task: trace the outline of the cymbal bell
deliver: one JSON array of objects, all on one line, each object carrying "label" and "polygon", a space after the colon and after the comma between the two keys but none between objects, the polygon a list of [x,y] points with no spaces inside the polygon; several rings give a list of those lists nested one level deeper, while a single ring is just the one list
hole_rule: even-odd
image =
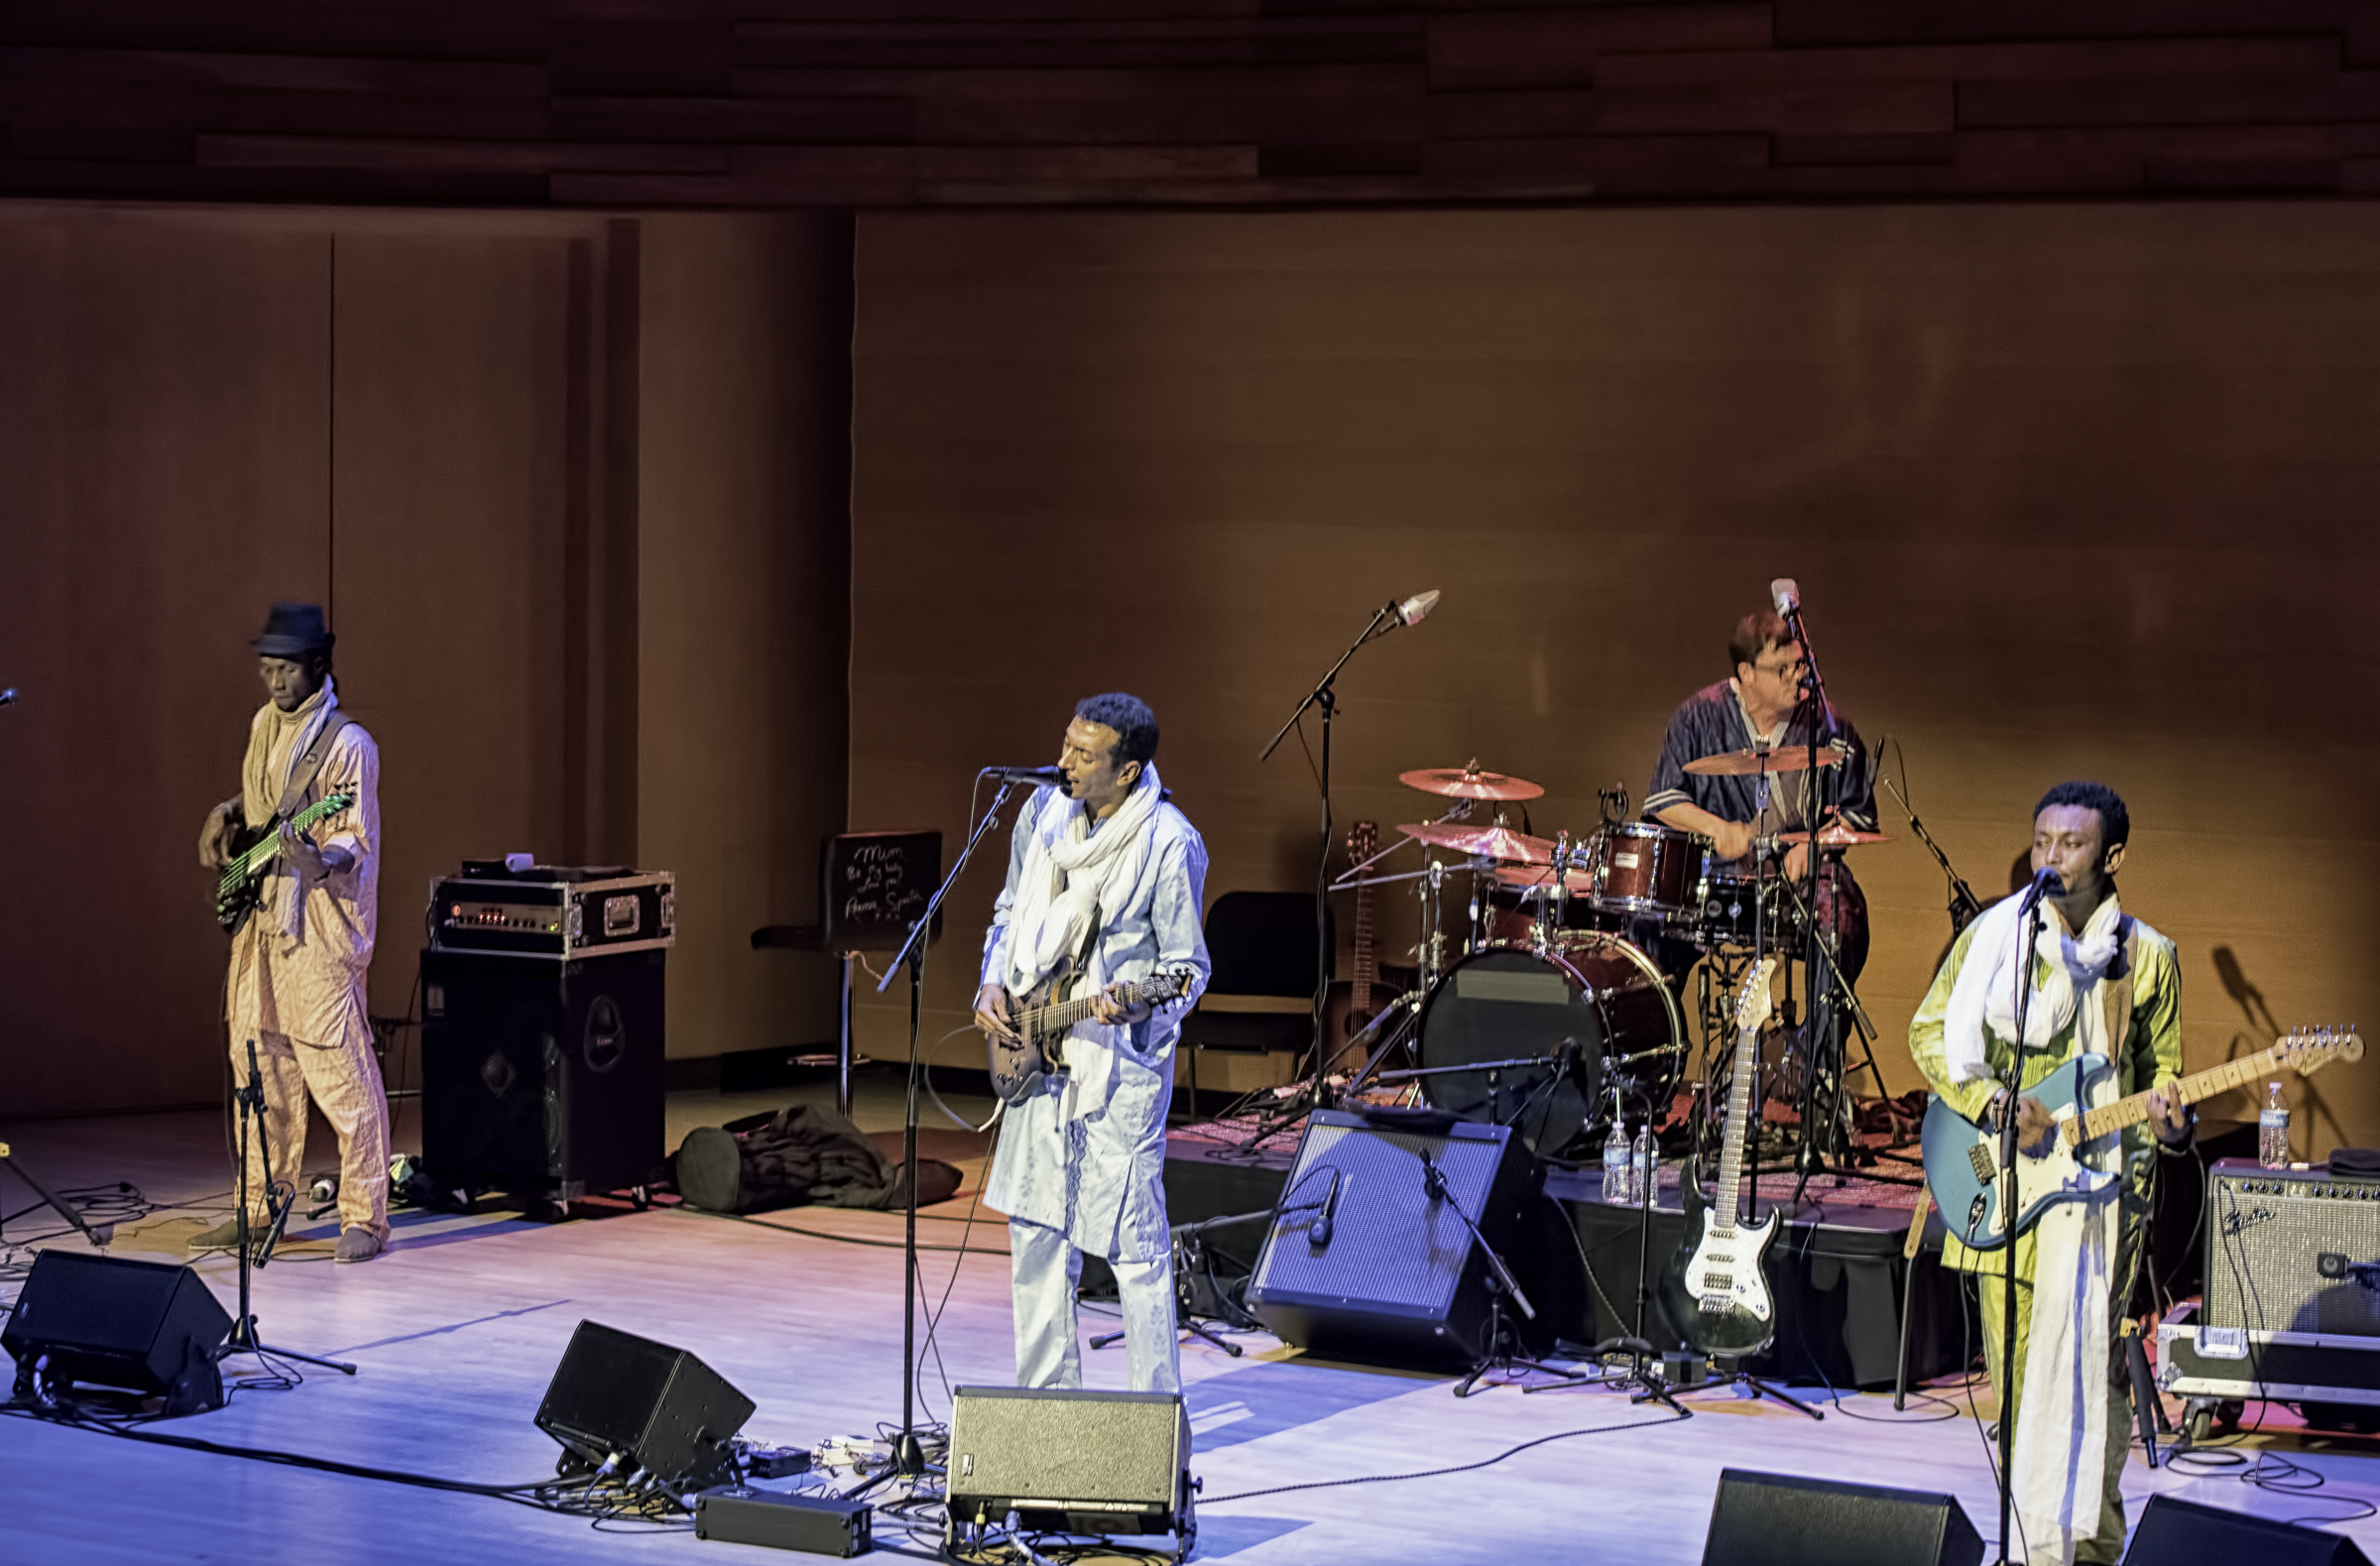
[{"label": "cymbal bell", "polygon": [[1545,791],[1542,786],[1528,781],[1481,770],[1475,759],[1465,767],[1457,769],[1429,769],[1405,772],[1399,775],[1399,781],[1406,785],[1442,796],[1502,801],[1531,799],[1542,796]]},{"label": "cymbal bell", "polygon": [[1520,833],[1501,826],[1472,827],[1438,823],[1401,824],[1396,830],[1421,842],[1476,856],[1521,864],[1550,865],[1556,843]]},{"label": "cymbal bell", "polygon": [[[1821,828],[1816,835],[1820,848],[1842,848],[1881,843],[1892,840],[1891,834],[1861,831],[1847,827],[1838,821]],[[1812,834],[1804,829],[1776,834],[1775,841],[1781,845],[1796,845],[1809,841]]]},{"label": "cymbal bell", "polygon": [[[1700,776],[1740,776],[1773,775],[1808,770],[1811,756],[1807,747],[1755,747],[1751,749],[1717,754],[1687,762],[1683,767],[1684,772]],[[1822,747],[1818,753],[1818,765],[1823,768],[1843,765],[1844,757],[1842,751]]]}]

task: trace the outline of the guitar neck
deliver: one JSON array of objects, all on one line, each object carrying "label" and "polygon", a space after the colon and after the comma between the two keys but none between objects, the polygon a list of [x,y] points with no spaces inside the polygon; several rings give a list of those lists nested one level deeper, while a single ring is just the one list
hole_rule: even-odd
[{"label": "guitar neck", "polygon": [[[278,829],[267,831],[266,835],[227,865],[221,879],[221,886],[227,890],[250,878],[273,861],[280,851]],[[352,801],[351,795],[341,793],[328,796],[293,816],[288,824],[301,831],[321,820],[346,808]]]},{"label": "guitar neck", "polygon": [[[1738,1027],[1732,1067],[1716,1201],[1718,1221],[1730,1226],[1739,1221],[1743,1160],[1750,1117],[1755,1108],[1754,1079],[1757,1074],[1756,1039],[1767,1013],[1763,1007],[1761,1016]],[[1746,984],[1768,985],[1774,965],[1764,962]]]},{"label": "guitar neck", "polygon": [[[1020,1029],[1031,1035],[1045,1035],[1066,1029],[1094,1016],[1095,994],[1026,1011],[1020,1020]],[[1143,981],[1126,985],[1121,998],[1128,1007],[1151,1000],[1161,987],[1159,981]]]},{"label": "guitar neck", "polygon": [[1355,1011],[1368,1012],[1370,1004],[1370,992],[1377,976],[1372,946],[1371,909],[1372,893],[1370,887],[1361,887],[1355,895],[1354,941],[1351,988],[1351,1005]]},{"label": "guitar neck", "polygon": [[[2281,1046],[2277,1044],[2255,1053],[2182,1078],[2175,1084],[2185,1104],[2195,1104],[2268,1076],[2285,1067]],[[2080,1144],[2144,1122],[2150,1117],[2147,1090],[2073,1117],[2065,1125],[2065,1140],[2071,1144]]]}]

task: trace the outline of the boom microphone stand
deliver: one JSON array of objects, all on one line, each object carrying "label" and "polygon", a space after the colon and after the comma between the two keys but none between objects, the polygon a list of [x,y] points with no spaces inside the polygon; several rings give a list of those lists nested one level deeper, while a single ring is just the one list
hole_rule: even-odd
[{"label": "boom microphone stand", "polygon": [[927,903],[876,988],[882,995],[905,962],[909,972],[910,1005],[903,1133],[903,1176],[904,1186],[902,1415],[900,1429],[892,1442],[892,1471],[910,1476],[924,1474],[926,1466],[914,1419],[916,1354],[915,1331],[918,1261],[916,1224],[922,981],[928,935],[944,902],[1016,784],[1015,778],[1004,776],[989,808],[968,838],[953,867]]},{"label": "boom microphone stand", "polygon": [[1310,708],[1318,708],[1322,714],[1319,763],[1320,806],[1320,851],[1316,879],[1316,987],[1312,1009],[1312,1069],[1305,1095],[1308,1107],[1320,1107],[1325,1100],[1326,1011],[1332,958],[1328,896],[1333,839],[1331,791],[1331,731],[1336,708],[1335,679],[1362,646],[1399,627],[1417,624],[1434,608],[1441,594],[1434,589],[1377,608],[1367,626],[1298,705],[1258,755],[1259,764],[1268,759]]},{"label": "boom microphone stand", "polygon": [[2000,1566],[2011,1566],[2010,1524],[2013,1506],[2014,1355],[2017,1333],[2015,1259],[2017,1206],[2018,1105],[2023,1088],[2028,1006],[2033,983],[2033,961],[2043,923],[2042,903],[2052,892],[2064,892],[2063,881],[2053,868],[2037,873],[2019,917],[2019,959],[2011,964],[2015,978],[2013,1059],[2005,1082],[2000,1133],[1999,1167],[2004,1301],[2000,1363],[2001,1380],[1998,1421]]},{"label": "boom microphone stand", "polygon": [[1932,837],[1899,788],[1894,785],[1890,778],[1879,771],[1879,780],[1900,805],[1914,833],[1936,860],[1946,877],[1949,911],[1954,935],[1962,932],[1982,911],[1982,903],[1970,886],[1956,870],[1945,851]]}]

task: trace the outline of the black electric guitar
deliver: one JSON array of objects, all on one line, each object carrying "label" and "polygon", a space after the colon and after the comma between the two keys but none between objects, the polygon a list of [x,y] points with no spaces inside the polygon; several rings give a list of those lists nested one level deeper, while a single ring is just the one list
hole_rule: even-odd
[{"label": "black electric guitar", "polygon": [[[216,918],[225,931],[234,930],[260,900],[263,880],[280,854],[280,816],[257,828],[241,827],[234,838],[236,853],[221,873],[216,894]],[[320,821],[344,811],[354,803],[353,793],[335,792],[298,812],[288,823],[301,832]]]},{"label": "black electric guitar", "polygon": [[[1011,1021],[1017,1036],[1012,1039],[987,1033],[989,1070],[994,1090],[1006,1105],[1017,1105],[1037,1092],[1047,1075],[1066,1068],[1063,1045],[1073,1026],[1093,1018],[1096,992],[1060,1001],[1077,982],[1077,967],[1071,960],[1011,1009]],[[1121,985],[1118,998],[1128,1009],[1143,1005],[1160,1006],[1186,994],[1193,976],[1189,968],[1157,971],[1146,978]]]},{"label": "black electric guitar", "polygon": [[1746,982],[1736,1007],[1736,1036],[1728,1103],[1714,1201],[1706,1204],[1696,1169],[1682,1185],[1686,1238],[1662,1276],[1660,1300],[1673,1328],[1696,1353],[1731,1358],[1751,1355],[1766,1347],[1776,1334],[1775,1311],[1764,1273],[1764,1262],[1779,1230],[1778,1213],[1773,1207],[1757,1225],[1740,1220],[1741,1177],[1750,1130],[1759,1108],[1752,1084],[1758,1069],[1756,1038],[1772,1008],[1770,985],[1778,960],[1767,957]]}]

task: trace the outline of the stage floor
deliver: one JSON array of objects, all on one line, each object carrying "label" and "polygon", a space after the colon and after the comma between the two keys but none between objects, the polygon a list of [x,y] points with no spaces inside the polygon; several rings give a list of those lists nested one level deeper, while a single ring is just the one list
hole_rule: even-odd
[{"label": "stage floor", "polygon": [[[556,1449],[530,1421],[573,1327],[585,1317],[693,1351],[760,1405],[746,1433],[794,1445],[874,1432],[900,1415],[899,1215],[799,1208],[770,1216],[773,1228],[674,1210],[610,1213],[547,1226],[509,1215],[399,1214],[392,1252],[365,1265],[330,1265],[328,1219],[257,1278],[256,1306],[267,1342],[355,1361],[358,1378],[313,1371],[294,1390],[240,1390],[224,1410],[155,1427],[210,1440],[480,1482],[523,1483],[549,1476]],[[1249,1333],[1239,1360],[1193,1341],[1183,1356],[1203,1488],[1198,1557],[1319,1566],[1386,1561],[1696,1563],[1722,1468],[1735,1467],[1954,1493],[1988,1539],[1996,1511],[1984,1444],[1956,1384],[1897,1415],[1888,1396],[1844,1395],[1823,1421],[1718,1390],[1690,1394],[1688,1421],[1608,1391],[1491,1392],[1457,1400],[1448,1381],[1312,1363]],[[43,1563],[199,1561],[351,1566],[729,1558],[689,1532],[613,1532],[498,1502],[167,1448],[14,1418],[0,1420],[0,1559]],[[184,1237],[228,1211],[221,1118],[185,1113],[0,1126],[0,1133],[54,1186],[133,1181],[160,1210],[118,1234],[116,1255],[180,1260]],[[980,1171],[971,1140],[956,1132],[930,1137],[929,1149],[970,1169],[960,1196],[921,1215],[924,1296],[948,1300],[919,1384],[925,1416],[948,1413],[948,1385],[1008,1382],[1012,1369],[1004,1227],[992,1216],[965,1223]],[[2149,1471],[2136,1457],[2123,1486],[2131,1514],[2157,1491],[2290,1520],[2318,1520],[2380,1504],[2380,1446],[2306,1432],[2278,1408],[2237,1452],[2282,1456],[2324,1482],[2312,1494],[2285,1495],[2240,1482],[2240,1470]],[[779,1093],[673,1097],[670,1134],[788,1101]],[[1527,1442],[1542,1443],[1474,1471],[1363,1485],[1343,1481],[1481,1463]],[[1123,1385],[1122,1347],[1085,1355],[1093,1385]],[[879,1087],[860,1106],[870,1130],[897,1124],[897,1101]],[[228,1306],[235,1282],[227,1259],[198,1265]],[[2380,1519],[2338,1526],[2380,1556]],[[28,1198],[13,1176],[0,1176],[0,1206],[14,1211]],[[38,1213],[10,1225],[7,1239],[57,1227]],[[319,1130],[310,1168],[331,1161]],[[880,1548],[906,1542],[880,1524]]]}]

